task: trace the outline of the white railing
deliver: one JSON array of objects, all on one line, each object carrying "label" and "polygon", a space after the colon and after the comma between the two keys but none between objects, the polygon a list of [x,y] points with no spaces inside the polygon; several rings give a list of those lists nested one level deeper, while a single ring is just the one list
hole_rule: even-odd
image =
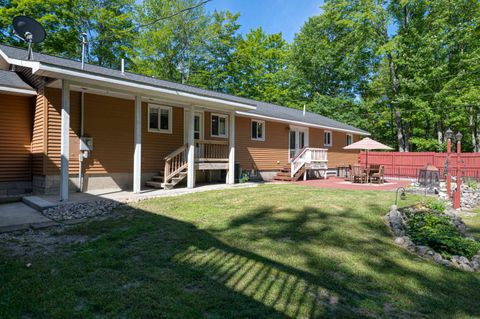
[{"label": "white railing", "polygon": [[291,177],[294,177],[297,172],[304,166],[310,166],[325,169],[327,169],[327,165],[328,161],[327,156],[327,149],[315,148],[303,148],[291,161]]}]

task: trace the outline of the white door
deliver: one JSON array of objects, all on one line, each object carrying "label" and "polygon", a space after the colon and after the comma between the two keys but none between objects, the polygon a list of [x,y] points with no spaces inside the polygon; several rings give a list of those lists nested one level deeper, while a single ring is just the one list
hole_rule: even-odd
[{"label": "white door", "polygon": [[290,160],[296,156],[304,147],[308,147],[308,128],[296,127],[291,126],[290,128],[289,137],[289,160]]}]

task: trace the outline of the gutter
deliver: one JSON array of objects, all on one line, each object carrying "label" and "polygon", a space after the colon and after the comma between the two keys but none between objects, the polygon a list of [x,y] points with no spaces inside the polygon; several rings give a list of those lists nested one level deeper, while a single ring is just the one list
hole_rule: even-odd
[{"label": "gutter", "polygon": [[4,86],[0,86],[0,92],[10,94],[26,95],[30,95],[34,96],[38,94],[37,93],[35,90],[25,89],[16,88]]},{"label": "gutter", "polygon": [[261,115],[256,114],[247,112],[240,111],[236,111],[236,114],[240,116],[252,118],[256,118],[274,121],[277,122],[285,123],[289,124],[300,125],[309,127],[325,129],[335,131],[358,134],[365,136],[370,136],[371,134],[367,132],[363,132],[352,130],[344,129],[328,126],[298,121],[292,120],[283,119],[269,116]]}]

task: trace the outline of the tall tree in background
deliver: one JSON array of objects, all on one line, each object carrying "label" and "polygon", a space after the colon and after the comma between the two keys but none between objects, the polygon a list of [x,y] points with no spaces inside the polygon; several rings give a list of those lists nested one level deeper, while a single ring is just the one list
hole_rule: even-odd
[{"label": "tall tree in background", "polygon": [[[199,2],[192,0],[145,0],[139,9],[138,20],[141,27],[141,32],[135,42],[134,70],[140,73],[159,77],[165,79],[185,83],[189,82],[192,71],[197,68],[196,64],[200,59],[206,49],[208,24],[209,19],[206,14],[203,7],[197,7],[177,15],[173,14],[194,6]],[[158,19],[166,16],[172,16],[167,19]]]}]

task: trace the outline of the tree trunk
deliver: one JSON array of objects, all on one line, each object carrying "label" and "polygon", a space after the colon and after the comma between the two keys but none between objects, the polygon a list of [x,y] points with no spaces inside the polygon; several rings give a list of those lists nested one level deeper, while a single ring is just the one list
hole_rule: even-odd
[{"label": "tree trunk", "polygon": [[[405,152],[405,140],[402,133],[403,130],[402,123],[401,113],[399,108],[395,103],[395,120],[397,127],[397,134],[398,152]],[[395,67],[392,55],[389,53],[387,57],[389,64],[390,78],[392,91],[394,99],[398,93],[398,80],[396,76]]]}]

